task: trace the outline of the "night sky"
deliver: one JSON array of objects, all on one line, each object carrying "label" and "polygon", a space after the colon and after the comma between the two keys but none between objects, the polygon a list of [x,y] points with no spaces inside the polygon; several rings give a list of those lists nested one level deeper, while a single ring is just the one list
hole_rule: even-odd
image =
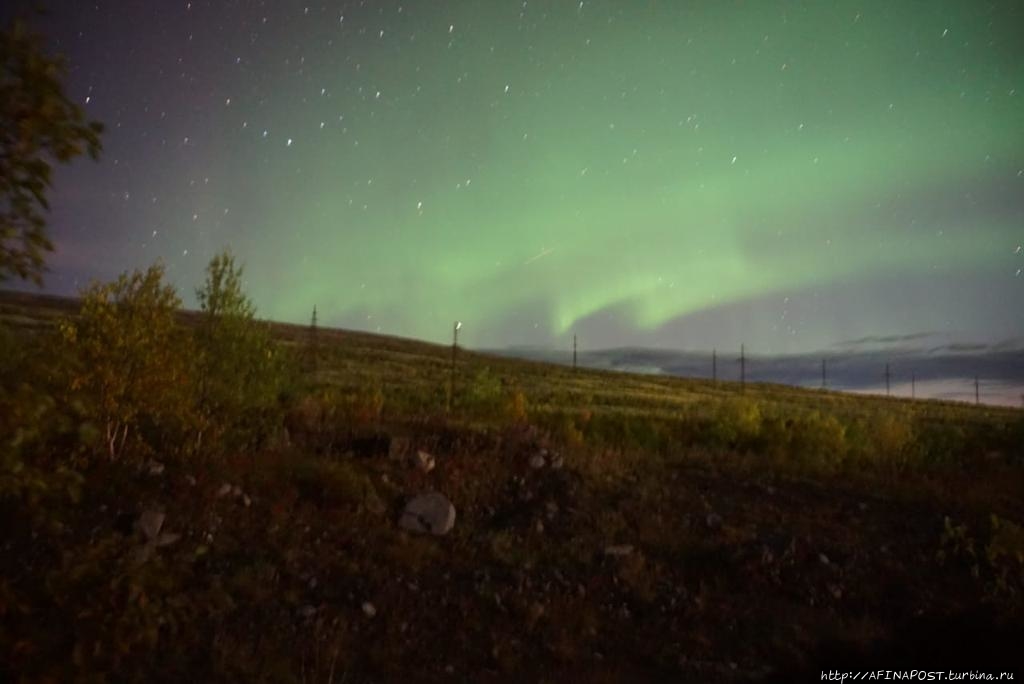
[{"label": "night sky", "polygon": [[450,339],[452,320],[463,320],[460,340],[469,346],[566,345],[575,331],[588,349],[621,345],[702,349],[740,346],[766,353],[805,353],[864,336],[936,334],[988,344],[1024,336],[1024,3],[1008,2],[602,2],[415,2],[315,3],[192,0],[97,2],[49,1],[50,16],[35,23],[71,61],[68,95],[107,126],[100,163],[81,160],[57,173],[49,224],[58,249],[49,259],[48,291],[71,294],[88,282],[161,260],[189,306],[211,255],[228,245],[247,266],[247,288],[263,317],[306,323],[315,303],[322,323],[440,341]]}]

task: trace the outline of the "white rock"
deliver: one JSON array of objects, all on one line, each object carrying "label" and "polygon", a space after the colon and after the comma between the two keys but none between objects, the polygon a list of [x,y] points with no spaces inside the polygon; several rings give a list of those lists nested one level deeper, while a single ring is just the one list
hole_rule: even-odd
[{"label": "white rock", "polygon": [[538,469],[543,468],[546,464],[546,460],[544,456],[538,453],[534,455],[530,458],[529,463],[530,467],[534,469]]},{"label": "white rock", "polygon": [[456,515],[455,507],[444,495],[437,492],[432,492],[416,496],[408,502],[399,521],[399,525],[404,529],[415,532],[429,533],[436,535],[445,535],[453,528]]},{"label": "white rock", "polygon": [[427,452],[418,449],[414,457],[414,463],[418,469],[425,473],[433,470],[436,464],[434,456]]},{"label": "white rock", "polygon": [[149,540],[155,539],[159,534],[165,518],[165,513],[148,510],[142,513],[137,523],[138,528],[146,537]]},{"label": "white rock", "polygon": [[370,602],[367,601],[362,604],[362,610],[365,615],[369,618],[373,618],[377,613],[375,606]]}]

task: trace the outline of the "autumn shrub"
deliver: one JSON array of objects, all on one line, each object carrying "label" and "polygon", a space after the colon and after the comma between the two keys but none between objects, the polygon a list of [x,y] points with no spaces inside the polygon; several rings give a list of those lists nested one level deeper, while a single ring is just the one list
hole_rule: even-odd
[{"label": "autumn shrub", "polygon": [[255,320],[255,308],[242,289],[243,269],[235,264],[234,257],[227,250],[215,256],[207,266],[205,283],[196,291],[202,314],[195,332],[196,402],[201,425],[196,441],[210,451],[241,450],[259,446],[282,425],[284,414],[280,395],[285,383],[286,363],[281,350],[271,340],[267,326]]},{"label": "autumn shrub", "polygon": [[519,389],[514,389],[506,404],[506,409],[507,417],[514,423],[519,424],[526,423],[528,419],[528,401],[524,392]]},{"label": "autumn shrub", "polygon": [[344,416],[353,427],[363,427],[375,424],[380,420],[385,406],[385,398],[381,382],[372,381],[362,384],[347,395],[344,405]]},{"label": "autumn shrub", "polygon": [[503,386],[500,377],[491,372],[490,367],[482,367],[466,380],[463,387],[457,389],[458,393],[456,405],[461,412],[470,416],[485,418],[498,416],[504,409],[505,395]]},{"label": "autumn shrub", "polygon": [[845,439],[845,426],[833,415],[814,411],[798,417],[789,423],[788,454],[796,465],[817,469],[831,469],[840,465],[846,456],[847,446]]},{"label": "autumn shrub", "polygon": [[78,405],[69,406],[59,401],[57,396],[44,385],[5,378],[0,383],[0,528],[13,529],[10,525],[37,527],[57,522],[60,516],[59,506],[68,501],[77,501],[80,495],[82,478],[65,456],[75,453],[81,445],[95,443],[92,426],[82,418],[82,407]]},{"label": "autumn shrub", "polygon": [[103,449],[109,458],[116,459],[128,454],[138,457],[171,450],[185,442],[195,423],[192,398],[191,339],[176,323],[175,314],[181,303],[173,288],[163,283],[164,268],[158,264],[143,272],[124,273],[111,283],[90,285],[82,294],[81,312],[78,318],[64,320],[60,325],[64,346],[62,357],[68,364],[65,381],[69,396],[77,398],[86,409],[86,417],[98,425],[103,441]]},{"label": "autumn shrub", "polygon": [[1013,602],[1019,606],[1024,593],[1024,527],[992,513],[989,517],[990,531],[988,543],[973,535],[967,523],[955,524],[949,516],[945,517],[936,558],[940,564],[951,564],[967,570],[974,579],[985,584],[989,597],[1005,604]]},{"label": "autumn shrub", "polygon": [[961,464],[969,444],[967,434],[963,426],[936,421],[923,424],[918,427],[914,450],[921,461],[931,465],[947,466]]},{"label": "autumn shrub", "polygon": [[342,399],[343,393],[341,389],[333,386],[324,386],[309,390],[288,409],[284,417],[284,423],[292,441],[299,446],[318,452],[326,452],[331,450],[336,442],[340,440],[339,426],[343,410]]},{"label": "autumn shrub", "polygon": [[877,465],[888,471],[897,474],[901,472],[910,464],[915,435],[912,423],[906,417],[888,414],[876,416],[869,422],[873,451],[873,457]]},{"label": "autumn shrub", "polygon": [[762,411],[757,401],[746,397],[728,397],[713,405],[706,431],[707,438],[713,444],[729,448],[749,448],[759,435],[762,422]]}]

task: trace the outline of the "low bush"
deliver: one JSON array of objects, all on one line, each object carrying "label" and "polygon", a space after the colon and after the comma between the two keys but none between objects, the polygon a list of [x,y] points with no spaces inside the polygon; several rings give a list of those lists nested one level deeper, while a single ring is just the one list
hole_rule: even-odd
[{"label": "low bush", "polygon": [[87,410],[87,418],[99,426],[103,439],[103,450],[111,460],[127,456],[142,458],[158,452],[165,453],[183,445],[197,422],[192,394],[194,376],[188,360],[192,357],[190,336],[176,324],[175,315],[181,304],[173,288],[162,283],[164,269],[158,263],[147,270],[124,274],[109,284],[92,284],[83,292],[81,312],[77,319],[67,319],[59,325],[64,344],[59,357],[65,365],[67,396],[79,400]]}]

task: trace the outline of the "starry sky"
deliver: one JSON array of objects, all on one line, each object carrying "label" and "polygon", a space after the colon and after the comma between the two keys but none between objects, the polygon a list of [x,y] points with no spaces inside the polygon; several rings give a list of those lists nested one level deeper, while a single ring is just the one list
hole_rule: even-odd
[{"label": "starry sky", "polygon": [[[1019,1],[957,2],[515,1],[302,2],[238,0],[50,0],[50,15],[34,22],[70,60],[68,95],[107,126],[101,162],[80,161],[56,174],[50,225],[58,250],[49,258],[48,291],[71,294],[88,282],[162,259],[188,306],[211,255],[228,245],[246,265],[247,289],[263,317],[306,323],[315,303],[322,323],[445,342],[457,318],[466,346],[566,346],[577,333],[583,347],[642,346],[691,350],[740,346],[771,354],[806,353],[865,336],[928,333],[992,344],[1024,336],[1024,40],[1024,6]],[[16,1],[0,12],[6,17],[30,4]]]}]

